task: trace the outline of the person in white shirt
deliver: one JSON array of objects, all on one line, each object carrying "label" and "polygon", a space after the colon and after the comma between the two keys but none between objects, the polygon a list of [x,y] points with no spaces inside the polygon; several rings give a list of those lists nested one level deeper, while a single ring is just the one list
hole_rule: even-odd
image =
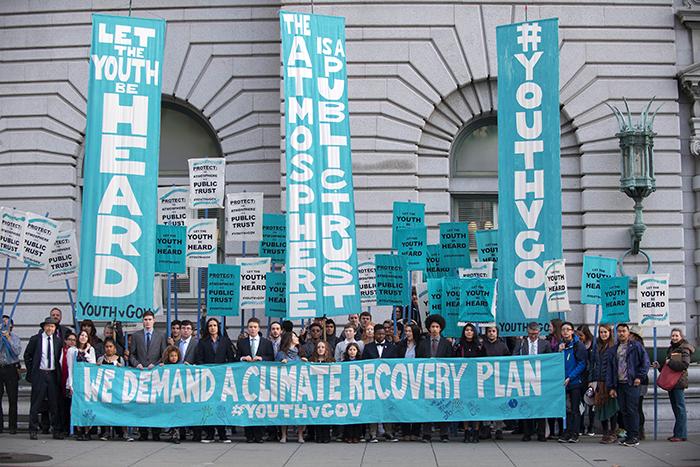
[{"label": "person in white shirt", "polygon": [[180,339],[176,344],[180,351],[181,359],[179,363],[190,364],[194,364],[196,350],[198,339],[193,336],[193,325],[191,321],[187,320],[183,320],[180,325]]},{"label": "person in white shirt", "polygon": [[339,342],[336,346],[334,356],[336,362],[343,361],[343,358],[347,345],[353,342],[357,344],[360,350],[360,353],[362,353],[364,349],[364,343],[361,341],[355,341],[355,326],[351,323],[347,323],[344,328],[343,333],[345,339]]},{"label": "person in white shirt", "polygon": [[[74,366],[76,362],[84,362],[94,364],[96,363],[96,355],[95,348],[89,344],[90,338],[88,331],[84,330],[79,333],[77,343],[75,347],[69,347],[67,355],[67,360],[68,374],[66,384],[67,391],[72,397],[73,391],[73,380]],[[90,440],[90,431],[92,427],[76,427],[75,432],[77,441]]]}]

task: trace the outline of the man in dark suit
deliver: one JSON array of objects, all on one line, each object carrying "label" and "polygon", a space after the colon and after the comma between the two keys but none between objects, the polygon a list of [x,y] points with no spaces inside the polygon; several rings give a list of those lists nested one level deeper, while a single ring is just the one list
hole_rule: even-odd
[{"label": "man in dark suit", "polygon": [[[274,361],[274,350],[271,342],[260,334],[260,323],[259,319],[255,317],[251,317],[247,323],[247,331],[248,337],[241,338],[238,342],[238,351],[240,362]],[[264,443],[263,437],[266,430],[265,427],[254,426],[252,427],[248,426],[244,428],[245,437],[248,443],[256,442],[257,443]]]},{"label": "man in dark suit", "polygon": [[43,329],[41,333],[31,337],[24,353],[24,358],[27,369],[26,380],[32,383],[29,427],[30,439],[37,440],[38,414],[44,399],[48,399],[48,405],[53,427],[53,439],[64,439],[60,429],[62,425],[59,415],[59,404],[61,380],[61,369],[60,360],[63,344],[62,340],[54,334],[59,323],[55,318],[47,317],[41,325]]},{"label": "man in dark suit", "polygon": [[[527,327],[528,335],[520,340],[514,348],[513,355],[538,355],[552,352],[548,342],[540,338],[540,325],[536,322],[530,322]],[[537,440],[541,442],[546,442],[545,429],[545,419],[540,418],[538,419],[527,419],[522,422],[523,432],[522,441],[527,442],[531,440],[533,434],[537,434]]]},{"label": "man in dark suit", "polygon": [[[158,365],[167,346],[165,334],[154,329],[155,321],[155,317],[152,311],[146,311],[143,316],[143,329],[132,334],[132,341],[130,349],[129,363],[133,368],[149,370]],[[148,428],[139,428],[140,435],[139,440],[145,442],[148,438]],[[152,428],[152,437],[154,441],[158,441],[160,436],[160,428]]]},{"label": "man in dark suit", "polygon": [[[429,335],[421,341],[416,351],[416,358],[448,358],[453,356],[453,348],[449,340],[442,336],[441,333],[445,326],[445,321],[442,316],[433,314],[427,317],[425,321],[426,327],[429,331]],[[449,437],[448,433],[449,427],[449,423],[439,422],[437,424],[440,430],[440,437],[442,442],[449,442]],[[431,442],[431,433],[432,423],[425,423],[423,426],[423,442]]]},{"label": "man in dark suit", "polygon": [[[383,324],[376,324],[374,327],[374,341],[364,346],[362,357],[363,360],[378,359],[385,359],[398,358],[398,348],[394,343],[386,340],[386,333]],[[393,425],[388,423],[384,423],[384,437],[387,441],[394,442],[400,441],[394,434]],[[369,443],[378,443],[377,435],[379,427],[376,423],[368,424],[369,437]]]},{"label": "man in dark suit", "polygon": [[180,339],[176,344],[179,348],[181,355],[181,359],[180,363],[195,364],[195,356],[198,339],[193,334],[193,325],[191,321],[187,320],[183,320],[180,325]]},{"label": "man in dark suit", "polygon": [[73,330],[69,327],[61,324],[62,320],[62,312],[59,308],[55,307],[50,310],[50,317],[58,321],[56,328],[55,335],[62,340],[65,340],[65,336],[70,332]]}]

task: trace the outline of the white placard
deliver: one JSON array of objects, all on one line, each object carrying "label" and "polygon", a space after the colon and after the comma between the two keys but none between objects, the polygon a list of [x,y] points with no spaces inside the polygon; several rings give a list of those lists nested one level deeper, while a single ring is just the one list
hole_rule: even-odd
[{"label": "white placard", "polygon": [[44,216],[35,213],[27,212],[26,214],[27,220],[25,229],[23,233],[22,240],[21,257],[25,264],[43,269],[47,269],[48,265],[48,259],[55,243],[58,232],[58,222]]},{"label": "white placard", "polygon": [[187,242],[186,265],[192,267],[207,267],[209,264],[217,262],[217,219],[188,219],[186,224],[187,226]]},{"label": "white placard", "polygon": [[25,212],[10,208],[0,207],[0,253],[14,259],[19,259],[22,251],[22,239],[26,224],[27,218]]},{"label": "white placard", "polygon": [[492,278],[493,270],[493,262],[487,261],[484,262],[472,260],[472,268],[458,268],[459,278]]},{"label": "white placard", "polygon": [[258,241],[262,239],[263,201],[263,193],[230,193],[226,195],[226,241]]},{"label": "white placard", "polygon": [[563,312],[571,310],[568,293],[565,265],[565,259],[557,259],[544,261],[543,265],[545,273],[545,287],[547,303],[548,312]]},{"label": "white placard", "polygon": [[75,229],[58,232],[53,248],[48,259],[48,281],[53,282],[78,277],[79,253],[76,238]]},{"label": "white placard", "polygon": [[192,218],[192,213],[189,207],[189,188],[184,186],[174,186],[170,187],[162,187],[158,188],[158,224],[181,226],[185,226],[187,219]]},{"label": "white placard", "polygon": [[423,323],[429,314],[429,296],[428,292],[427,283],[423,282],[414,283],[418,299],[419,322]]},{"label": "white placard", "polygon": [[637,297],[638,321],[641,326],[655,327],[664,326],[670,326],[669,299],[669,274],[641,274],[637,276]]},{"label": "white placard", "polygon": [[376,306],[376,265],[373,257],[369,258],[360,259],[358,263],[359,284],[361,299],[361,304],[364,306]]},{"label": "white placard", "polygon": [[254,257],[244,258],[236,258],[235,263],[240,266],[241,270],[240,293],[240,308],[253,308],[265,306],[266,278],[266,274],[271,271],[271,257],[264,258]]},{"label": "white placard", "polygon": [[224,158],[204,158],[200,159],[189,159],[190,190],[189,195],[190,207],[194,209],[223,208],[224,204],[225,180],[225,172],[226,162]]}]

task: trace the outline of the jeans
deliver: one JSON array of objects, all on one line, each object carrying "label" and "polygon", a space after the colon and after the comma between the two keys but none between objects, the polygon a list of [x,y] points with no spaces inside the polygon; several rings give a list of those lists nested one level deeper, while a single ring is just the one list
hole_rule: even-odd
[{"label": "jeans", "polygon": [[581,423],[580,402],[581,404],[582,389],[580,386],[566,390],[566,395],[570,402],[570,409],[566,415],[566,432],[573,437],[578,437],[578,431]]},{"label": "jeans", "polygon": [[624,427],[626,431],[627,439],[639,439],[639,415],[638,406],[640,390],[639,386],[636,386],[625,383],[618,383],[617,388],[617,396],[624,423]]},{"label": "jeans", "polygon": [[675,422],[673,432],[673,437],[687,439],[687,415],[685,403],[684,389],[674,389],[668,392],[669,398],[675,418]]}]

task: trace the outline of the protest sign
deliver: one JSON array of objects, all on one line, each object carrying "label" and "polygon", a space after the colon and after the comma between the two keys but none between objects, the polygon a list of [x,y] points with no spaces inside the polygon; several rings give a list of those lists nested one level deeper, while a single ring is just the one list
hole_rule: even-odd
[{"label": "protest sign", "polygon": [[240,291],[241,267],[236,265],[220,264],[209,264],[207,271],[207,316],[239,316],[240,312]]},{"label": "protest sign", "polygon": [[405,258],[397,255],[392,255],[380,254],[375,256],[376,280],[376,301],[378,306],[384,306],[409,305],[411,301],[411,294],[408,288],[408,273]]},{"label": "protest sign", "polygon": [[263,209],[263,193],[247,193],[230,193],[226,195],[226,223],[227,221],[226,238],[227,241],[258,241],[262,239]]},{"label": "protest sign", "polygon": [[170,187],[158,187],[158,224],[169,225],[185,226],[188,218],[193,218],[189,205],[189,188],[184,186],[174,186]]},{"label": "protest sign", "polygon": [[376,288],[377,284],[376,273],[376,267],[374,258],[366,258],[364,259],[360,259],[358,265],[361,302],[362,306],[376,306]]},{"label": "protest sign", "polygon": [[286,318],[286,273],[268,272],[266,276],[265,305],[265,315],[271,318]]},{"label": "protest sign", "polygon": [[189,198],[190,208],[197,209],[224,208],[225,176],[226,161],[225,158],[200,158],[200,159],[188,159],[190,185]]},{"label": "protest sign", "polygon": [[426,274],[427,278],[440,278],[455,275],[455,269],[450,267],[445,263],[441,244],[436,244],[434,245],[426,245]]},{"label": "protest sign", "polygon": [[493,276],[491,277],[497,278],[498,266],[498,230],[482,230],[475,232],[476,243],[477,247],[477,256],[479,261],[484,262],[491,262],[493,265]]},{"label": "protest sign", "polygon": [[600,320],[601,324],[609,324],[626,323],[630,321],[629,310],[629,277],[625,276],[619,277],[604,277],[599,280],[601,295],[602,316]]},{"label": "protest sign", "polygon": [[423,226],[425,218],[425,205],[421,203],[404,202],[396,201],[393,203],[392,222],[392,249],[398,249],[397,236],[397,231],[402,228]]},{"label": "protest sign", "polygon": [[287,237],[287,288],[290,319],[326,316],[347,315],[349,310],[360,310],[360,302],[348,100],[344,18],[293,12],[280,11],[280,22],[284,79]]},{"label": "protest sign", "polygon": [[565,259],[558,259],[556,260],[548,260],[544,262],[545,285],[547,305],[548,312],[563,312],[571,310],[568,293],[565,265]]},{"label": "protest sign", "polygon": [[284,264],[287,251],[286,244],[286,217],[282,214],[270,214],[263,214],[262,239],[259,248],[259,255],[262,257],[270,257],[272,262]]},{"label": "protest sign", "polygon": [[615,258],[611,258],[596,256],[584,256],[583,261],[583,267],[581,287],[581,304],[600,304],[601,300],[600,287],[599,280],[604,277],[612,277],[616,275],[617,261]]},{"label": "protest sign", "polygon": [[669,301],[669,274],[639,274],[637,277],[637,293],[638,321],[641,326],[657,327],[662,326],[670,326]]},{"label": "protest sign", "polygon": [[495,321],[496,309],[496,291],[497,279],[471,278],[461,279],[462,307],[458,322],[485,323],[490,323]]},{"label": "protest sign", "polygon": [[156,266],[155,271],[161,273],[177,273],[181,274],[186,272],[186,249],[187,245],[186,234],[186,227],[178,225],[159,225],[156,226]]},{"label": "protest sign", "polygon": [[77,319],[132,321],[141,321],[145,311],[154,311],[155,244],[158,200],[157,189],[160,134],[161,96],[161,77],[166,25],[164,20],[93,14],[92,39],[90,54],[84,165],[78,291]]},{"label": "protest sign", "polygon": [[418,315],[418,319],[422,324],[429,314],[429,295],[428,286],[427,282],[416,282],[414,285],[416,291],[417,299]]},{"label": "protest sign", "polygon": [[77,277],[79,261],[78,248],[74,229],[63,231],[58,233],[53,247],[48,260],[48,282],[54,282]]},{"label": "protest sign", "polygon": [[418,226],[416,227],[407,227],[398,229],[397,234],[397,246],[398,254],[406,259],[406,264],[409,271],[417,270],[421,271],[426,269],[426,252],[427,228],[424,226]]},{"label": "protest sign", "polygon": [[48,265],[48,260],[55,243],[58,232],[58,222],[43,216],[29,212],[26,212],[26,224],[23,232],[20,253],[20,257],[25,264],[43,269],[47,269]]},{"label": "protest sign", "polygon": [[265,290],[266,286],[265,281],[266,274],[271,271],[271,262],[270,258],[249,257],[240,257],[236,259],[236,264],[240,266],[241,270],[240,291],[240,302],[241,308],[249,308],[264,307],[265,303]]},{"label": "protest sign", "polygon": [[493,278],[493,263],[489,262],[473,261],[471,268],[458,268],[458,274],[460,278]]},{"label": "protest sign", "polygon": [[443,223],[439,224],[440,234],[440,244],[442,248],[443,260],[444,265],[454,268],[467,268],[471,267],[471,262],[469,244],[468,223],[452,222],[450,223]]},{"label": "protest sign", "polygon": [[0,253],[14,259],[20,259],[22,251],[22,240],[24,232],[26,228],[27,220],[27,213],[14,209],[0,207]]},{"label": "protest sign", "polygon": [[444,337],[459,338],[461,335],[461,329],[459,325],[460,321],[460,315],[464,306],[464,297],[461,289],[462,279],[449,277],[451,278],[442,278],[442,295],[441,314],[445,320],[446,324],[442,334]]},{"label": "protest sign", "polygon": [[529,322],[537,322],[546,333],[549,328],[550,315],[546,309],[543,260],[562,258],[562,225],[560,157],[559,39],[557,18],[502,25],[496,28],[496,54],[498,62],[498,218],[500,222],[498,233],[498,254],[499,302],[497,320],[500,336],[524,336]]},{"label": "protest sign", "polygon": [[543,418],[562,418],[565,414],[565,389],[562,384],[564,357],[561,352],[534,356],[518,356],[465,359],[397,359],[318,364],[302,362],[233,363],[201,366],[167,365],[148,370],[77,363],[75,367],[73,404],[70,424],[78,426],[132,426],[155,427],[218,425],[257,426],[288,425],[451,422]]},{"label": "protest sign", "polygon": [[186,260],[187,266],[194,267],[206,267],[211,263],[216,263],[217,259],[217,219],[187,219],[187,247]]}]

